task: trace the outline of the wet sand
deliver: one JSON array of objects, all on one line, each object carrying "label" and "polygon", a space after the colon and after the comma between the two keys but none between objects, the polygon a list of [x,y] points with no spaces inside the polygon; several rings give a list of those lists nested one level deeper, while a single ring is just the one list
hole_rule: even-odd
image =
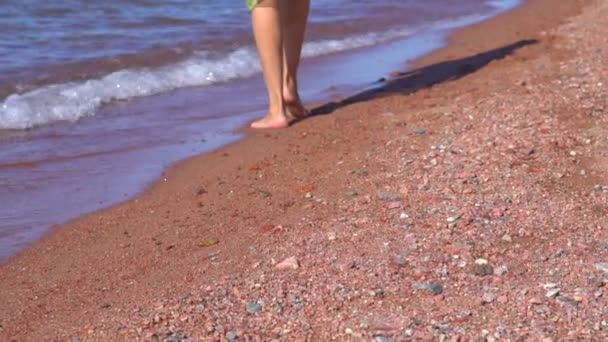
[{"label": "wet sand", "polygon": [[[414,71],[395,72],[383,88],[315,108],[316,116],[283,131],[253,132],[249,138],[212,153],[191,159],[165,172],[161,180],[141,197],[119,206],[86,216],[61,227],[0,268],[0,336],[8,340],[131,340],[189,336],[194,340],[228,340],[234,335],[252,340],[279,338],[287,340],[354,340],[378,337],[429,339],[461,336],[474,338],[491,335],[533,339],[573,337],[600,339],[602,334],[601,258],[606,235],[601,228],[607,202],[601,184],[608,184],[599,152],[607,145],[600,70],[592,69],[605,59],[594,44],[601,44],[601,16],[607,8],[599,2],[532,0],[517,9],[486,22],[454,32],[447,47],[416,62]],[[277,270],[275,264],[293,255],[298,262],[297,270]]]}]

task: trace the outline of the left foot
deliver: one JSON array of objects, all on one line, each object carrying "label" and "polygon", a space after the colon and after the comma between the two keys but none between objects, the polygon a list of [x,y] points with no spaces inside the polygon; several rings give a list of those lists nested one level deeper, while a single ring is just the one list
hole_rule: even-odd
[{"label": "left foot", "polygon": [[258,129],[285,128],[289,126],[289,120],[284,116],[267,116],[250,124],[251,128]]}]

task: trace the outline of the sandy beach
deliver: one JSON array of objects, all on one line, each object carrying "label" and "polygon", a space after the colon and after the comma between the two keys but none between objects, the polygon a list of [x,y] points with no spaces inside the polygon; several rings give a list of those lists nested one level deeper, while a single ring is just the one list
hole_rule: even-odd
[{"label": "sandy beach", "polygon": [[397,341],[420,340],[457,341],[520,341],[603,340],[607,337],[605,280],[608,276],[608,234],[605,217],[608,213],[608,117],[606,113],[607,40],[605,26],[608,4],[598,0],[529,0],[523,5],[494,19],[453,32],[446,47],[416,62],[413,69],[377,76],[385,79],[384,87],[315,107],[314,116],[282,131],[251,132],[248,138],[214,152],[185,161],[172,168],[142,196],[121,205],[86,216],[54,229],[48,236],[0,267],[0,339],[8,341],[343,341]]}]

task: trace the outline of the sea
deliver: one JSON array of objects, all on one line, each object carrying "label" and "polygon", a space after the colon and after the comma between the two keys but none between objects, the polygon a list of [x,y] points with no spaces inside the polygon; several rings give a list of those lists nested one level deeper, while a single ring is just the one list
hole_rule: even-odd
[{"label": "sea", "polygon": [[[88,213],[112,206],[137,196],[162,176],[163,171],[180,160],[212,151],[243,138],[246,134],[240,127],[265,114],[266,102],[264,86],[251,31],[250,14],[241,0],[116,0],[100,1],[78,0],[2,0],[0,4],[0,261],[6,260],[49,233],[53,227]],[[378,79],[396,68],[403,70],[409,62],[442,47],[450,31],[485,20],[520,5],[518,0],[313,0],[300,73],[302,98],[308,103],[322,103],[338,96],[347,96],[371,87]]]}]

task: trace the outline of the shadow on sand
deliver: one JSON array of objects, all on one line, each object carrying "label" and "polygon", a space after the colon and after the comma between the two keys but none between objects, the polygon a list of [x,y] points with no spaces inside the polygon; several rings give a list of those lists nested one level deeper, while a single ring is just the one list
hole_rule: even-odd
[{"label": "shadow on sand", "polygon": [[324,115],[330,114],[340,108],[354,103],[368,101],[373,99],[396,94],[406,95],[431,86],[444,82],[458,79],[474,72],[482,68],[493,61],[501,59],[513,53],[517,50],[525,46],[538,43],[538,40],[522,40],[511,44],[461,59],[442,62],[434,64],[414,70],[402,73],[397,77],[369,90],[364,91],[349,97],[339,102],[332,102],[326,103],[311,110],[311,116]]}]

